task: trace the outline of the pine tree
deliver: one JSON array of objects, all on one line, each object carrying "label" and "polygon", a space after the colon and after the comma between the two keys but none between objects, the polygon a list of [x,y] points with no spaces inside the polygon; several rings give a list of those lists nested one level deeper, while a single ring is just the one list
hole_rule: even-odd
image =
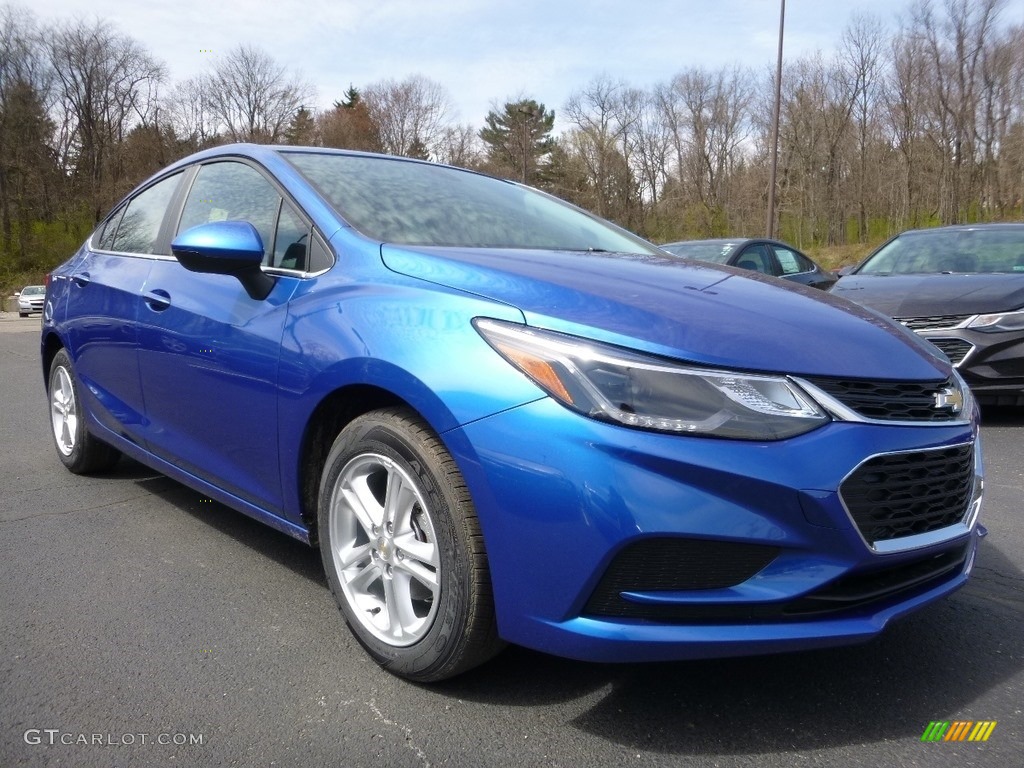
[{"label": "pine tree", "polygon": [[292,119],[285,131],[285,143],[300,146],[312,145],[316,143],[316,123],[310,111],[302,105]]},{"label": "pine tree", "polygon": [[480,130],[479,136],[487,146],[487,156],[493,172],[513,178],[517,178],[524,183],[537,183],[554,146],[554,140],[551,136],[554,124],[554,110],[548,111],[543,104],[531,99],[522,99],[515,102],[506,102],[501,112],[490,111],[485,119],[485,127]]}]

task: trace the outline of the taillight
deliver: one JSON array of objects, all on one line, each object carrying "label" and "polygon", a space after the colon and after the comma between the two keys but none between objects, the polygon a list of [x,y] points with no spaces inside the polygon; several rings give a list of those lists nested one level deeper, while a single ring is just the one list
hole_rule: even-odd
[{"label": "taillight", "polygon": [[51,282],[52,277],[51,273],[46,273],[46,274],[44,278],[44,285],[47,289],[48,288]]}]

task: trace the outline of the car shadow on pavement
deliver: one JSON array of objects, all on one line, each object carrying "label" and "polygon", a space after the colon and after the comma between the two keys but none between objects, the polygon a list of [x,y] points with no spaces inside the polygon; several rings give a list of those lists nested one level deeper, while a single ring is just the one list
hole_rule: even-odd
[{"label": "car shadow on pavement", "polygon": [[982,422],[984,426],[1020,426],[1024,425],[1024,407],[996,406],[982,406]]},{"label": "car shadow on pavement", "polygon": [[1007,718],[1010,712],[977,711],[973,706],[988,691],[1008,685],[1024,668],[1024,577],[997,548],[983,543],[977,571],[968,586],[947,599],[890,626],[882,636],[866,644],[844,648],[746,658],[654,664],[603,665],[572,662],[513,647],[486,666],[434,689],[450,696],[497,705],[530,706],[586,699],[587,708],[571,721],[580,730],[638,750],[695,755],[741,755],[839,747],[895,739],[919,739],[930,720]]},{"label": "car shadow on pavement", "polygon": [[[166,476],[157,473],[133,461],[122,458],[117,467],[108,477],[116,477],[121,473],[140,472],[136,483],[141,489],[160,498],[183,512],[264,556],[287,567],[296,574],[304,577],[326,588],[327,584],[319,555],[319,551],[240,512],[219,503]],[[131,473],[124,476],[131,478]]]}]

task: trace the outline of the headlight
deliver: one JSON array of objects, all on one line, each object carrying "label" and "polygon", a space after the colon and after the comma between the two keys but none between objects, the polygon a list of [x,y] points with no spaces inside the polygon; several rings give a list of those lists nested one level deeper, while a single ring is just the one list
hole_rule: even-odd
[{"label": "headlight", "polygon": [[788,378],[687,367],[598,342],[478,317],[474,322],[476,329],[497,352],[561,404],[589,417],[650,430],[753,440],[778,440],[805,433],[830,421],[828,415],[805,393]]},{"label": "headlight", "polygon": [[1024,311],[1017,311],[980,315],[974,318],[968,323],[967,327],[976,330],[986,332],[1015,331],[1024,330]]}]

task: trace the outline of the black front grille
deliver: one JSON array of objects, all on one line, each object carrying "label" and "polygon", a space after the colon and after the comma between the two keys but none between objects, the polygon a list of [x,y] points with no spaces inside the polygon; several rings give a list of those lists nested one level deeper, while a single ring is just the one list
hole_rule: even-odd
[{"label": "black front grille", "polygon": [[928,341],[940,349],[947,357],[953,365],[959,365],[974,347],[971,343],[963,339],[951,337],[945,338],[928,338]]},{"label": "black front grille", "polygon": [[677,538],[659,538],[639,541],[627,546],[612,561],[586,605],[585,612],[594,615],[625,616],[643,616],[651,606],[631,602],[622,598],[622,592],[688,591],[727,588],[744,582],[769,564],[780,553],[777,547],[740,543]]},{"label": "black front grille", "polygon": [[946,329],[953,328],[959,325],[970,317],[970,315],[938,315],[933,316],[902,318],[895,318],[907,327],[914,330],[931,329]]},{"label": "black front grille", "polygon": [[869,544],[933,531],[955,524],[964,518],[972,495],[974,476],[973,445],[968,444],[950,448],[927,450],[878,456],[864,462],[840,485],[840,495],[861,534]]},{"label": "black front grille", "polygon": [[943,389],[958,389],[951,379],[920,382],[806,377],[806,381],[816,386],[865,418],[890,421],[950,421],[961,417],[959,413],[955,413],[949,408],[935,408],[936,394]]}]

